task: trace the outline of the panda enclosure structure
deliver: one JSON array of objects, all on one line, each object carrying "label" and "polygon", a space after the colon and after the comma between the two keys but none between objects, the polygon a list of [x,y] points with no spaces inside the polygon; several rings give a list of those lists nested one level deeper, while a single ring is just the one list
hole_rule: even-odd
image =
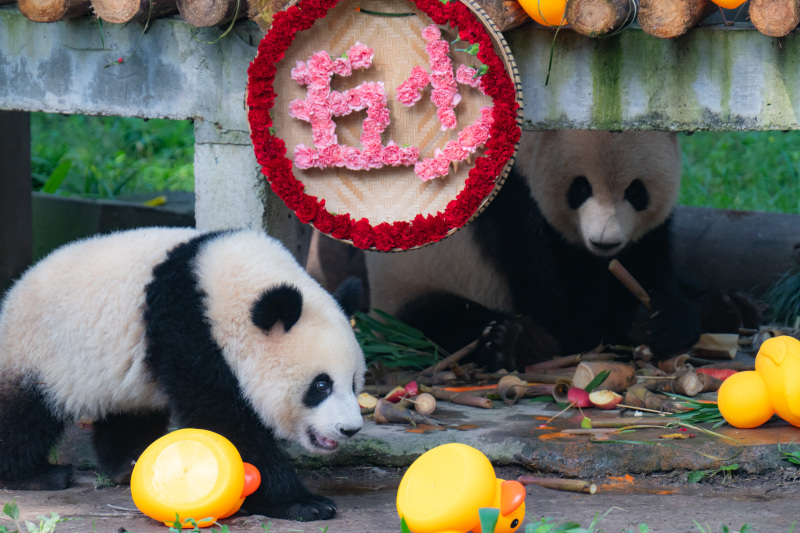
[{"label": "panda enclosure structure", "polygon": [[[166,0],[151,3],[143,0],[0,0],[0,158],[3,162],[0,195],[0,289],[29,262],[31,244],[28,112],[44,112],[194,120],[196,223],[201,230],[235,226],[264,227],[303,259],[310,234],[266,187],[250,145],[244,101],[247,67],[274,11],[283,7],[283,0]],[[524,97],[525,129],[653,129],[690,132],[700,130],[800,130],[800,34],[795,29],[800,18],[799,0],[772,2],[753,0],[738,10],[720,10],[708,0],[639,0],[638,22],[618,31],[619,22],[630,19],[632,2],[620,0],[569,0],[567,12],[572,24],[558,33],[530,21],[514,1],[483,0],[484,7],[504,31],[519,68]],[[775,215],[767,225],[753,226],[753,215],[684,209],[677,222],[679,235],[702,237],[693,241],[678,238],[678,260],[704,264],[703,278],[720,280],[719,264],[736,264],[741,278],[732,284],[746,283],[754,270],[771,281],[794,265],[792,254],[799,223],[795,217]],[[589,8],[605,10],[603,16],[586,17]],[[226,36],[217,39],[233,18],[239,18]],[[96,16],[105,22],[98,31]],[[553,46],[552,67],[547,64]],[[695,260],[703,253],[708,261]]]}]

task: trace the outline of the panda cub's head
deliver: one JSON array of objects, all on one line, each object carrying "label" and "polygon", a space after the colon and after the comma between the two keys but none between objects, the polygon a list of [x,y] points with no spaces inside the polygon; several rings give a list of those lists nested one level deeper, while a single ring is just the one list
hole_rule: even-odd
[{"label": "panda cub's head", "polygon": [[242,394],[262,420],[278,437],[293,440],[312,452],[329,453],[361,429],[363,422],[356,396],[363,386],[365,367],[363,354],[350,325],[349,318],[358,303],[360,286],[345,284],[332,296],[307,275],[290,254],[263,236],[242,232],[229,238],[212,240],[197,260],[196,273],[206,293],[206,316],[211,326],[212,334],[239,383]]},{"label": "panda cub's head", "polygon": [[520,145],[517,167],[526,178],[532,194],[547,221],[569,242],[582,245],[594,255],[608,257],[616,256],[628,245],[663,223],[669,216],[677,199],[680,184],[681,158],[676,134],[644,131],[615,133],[600,131],[558,130],[537,132],[524,132]]}]

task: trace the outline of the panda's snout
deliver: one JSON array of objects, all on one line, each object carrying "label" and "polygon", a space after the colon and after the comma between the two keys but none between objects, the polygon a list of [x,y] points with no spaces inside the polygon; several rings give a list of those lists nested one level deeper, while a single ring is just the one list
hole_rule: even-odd
[{"label": "panda's snout", "polygon": [[604,252],[608,252],[613,251],[622,247],[623,243],[622,241],[610,242],[611,243],[599,241],[590,240],[591,245],[598,250]]},{"label": "panda's snout", "polygon": [[339,428],[339,432],[347,438],[351,438],[352,437],[360,431],[361,427],[357,427],[353,428]]}]

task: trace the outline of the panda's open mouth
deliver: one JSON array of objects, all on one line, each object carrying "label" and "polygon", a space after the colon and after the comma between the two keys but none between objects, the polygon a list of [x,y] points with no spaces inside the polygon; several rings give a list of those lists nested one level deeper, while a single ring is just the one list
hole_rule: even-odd
[{"label": "panda's open mouth", "polygon": [[308,433],[310,440],[313,446],[317,449],[321,451],[328,452],[332,452],[336,450],[339,445],[338,441],[333,440],[329,439],[309,428]]}]

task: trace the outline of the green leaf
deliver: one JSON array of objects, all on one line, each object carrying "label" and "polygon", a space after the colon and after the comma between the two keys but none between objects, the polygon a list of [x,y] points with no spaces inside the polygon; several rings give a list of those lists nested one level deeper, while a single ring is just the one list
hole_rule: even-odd
[{"label": "green leaf", "polygon": [[13,501],[5,504],[3,508],[3,513],[8,516],[14,521],[18,520],[19,516],[19,509],[16,503],[16,498]]},{"label": "green leaf", "polygon": [[593,379],[590,382],[584,389],[588,392],[592,392],[594,390],[605,381],[610,374],[610,371],[606,370],[603,370]]},{"label": "green leaf", "polygon": [[700,470],[691,472],[687,475],[687,481],[690,483],[697,483],[705,477],[711,472],[707,470]]},{"label": "green leaf", "polygon": [[583,417],[583,418],[581,422],[581,428],[588,429],[592,428],[592,423],[591,419],[587,417]]},{"label": "green leaf", "polygon": [[49,194],[55,193],[59,188],[63,182],[72,164],[72,160],[67,160],[60,163],[52,172],[42,187],[41,192]]},{"label": "green leaf", "polygon": [[404,517],[402,518],[401,519],[401,533],[411,533],[410,529],[408,527]]}]

